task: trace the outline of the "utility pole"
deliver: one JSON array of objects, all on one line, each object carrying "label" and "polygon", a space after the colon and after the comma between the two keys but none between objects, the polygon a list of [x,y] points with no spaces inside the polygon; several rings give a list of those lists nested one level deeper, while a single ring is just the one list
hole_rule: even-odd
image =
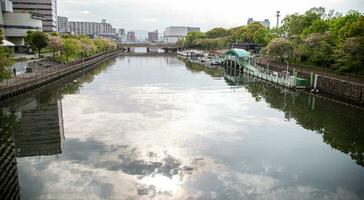
[{"label": "utility pole", "polygon": [[277,23],[276,27],[278,28],[279,26],[279,19],[281,15],[280,16],[280,11],[275,12],[278,13],[276,15],[277,19]]}]

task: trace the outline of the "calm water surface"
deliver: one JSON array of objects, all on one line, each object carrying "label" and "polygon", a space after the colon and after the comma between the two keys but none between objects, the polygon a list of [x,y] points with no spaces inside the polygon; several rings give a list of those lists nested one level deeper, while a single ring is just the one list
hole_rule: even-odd
[{"label": "calm water surface", "polygon": [[288,91],[255,80],[249,77],[234,77],[219,69],[213,70],[194,65],[187,65],[173,56],[162,55],[158,56],[121,56],[90,71],[78,74],[76,80],[62,80],[28,94],[1,103],[1,168],[0,193],[3,199],[17,198],[26,199],[235,199],[364,199],[364,111],[359,109],[305,94]]}]

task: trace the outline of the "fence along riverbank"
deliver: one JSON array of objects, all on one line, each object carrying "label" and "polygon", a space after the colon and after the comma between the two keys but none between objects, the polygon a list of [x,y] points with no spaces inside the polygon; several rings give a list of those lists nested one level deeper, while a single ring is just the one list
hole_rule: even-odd
[{"label": "fence along riverbank", "polygon": [[14,77],[10,80],[3,81],[0,85],[0,101],[29,91],[42,86],[48,83],[68,75],[72,73],[99,63],[105,61],[105,60],[120,54],[123,51],[119,50],[112,51],[106,52],[99,54],[73,62],[65,64],[54,66],[44,71],[37,73],[32,73],[21,75],[23,76]]}]

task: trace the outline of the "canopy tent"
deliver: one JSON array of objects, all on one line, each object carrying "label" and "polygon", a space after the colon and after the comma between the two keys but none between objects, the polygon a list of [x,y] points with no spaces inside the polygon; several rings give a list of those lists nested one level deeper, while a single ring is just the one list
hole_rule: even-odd
[{"label": "canopy tent", "polygon": [[0,46],[9,47],[13,47],[16,45],[14,44],[13,43],[9,41],[4,39],[3,41],[2,39],[2,44],[0,44]]}]

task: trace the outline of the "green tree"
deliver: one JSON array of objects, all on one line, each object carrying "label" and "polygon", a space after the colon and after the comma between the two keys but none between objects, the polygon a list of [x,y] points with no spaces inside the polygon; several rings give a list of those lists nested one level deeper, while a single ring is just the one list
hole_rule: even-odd
[{"label": "green tree", "polygon": [[69,61],[69,57],[77,57],[80,52],[80,41],[76,39],[70,38],[66,38],[68,39],[63,39],[63,51],[66,57],[66,60]]},{"label": "green tree", "polygon": [[283,20],[283,24],[282,27],[290,38],[293,38],[301,36],[301,35],[305,29],[307,29],[311,26],[314,21],[322,19],[325,15],[325,8],[321,7],[317,8],[312,8],[301,15],[297,13],[291,15],[287,15]]},{"label": "green tree", "polygon": [[202,32],[192,32],[188,33],[184,40],[184,46],[187,47],[195,47],[194,45],[194,41],[198,40],[199,39],[204,39],[206,38],[206,34]]},{"label": "green tree", "polygon": [[14,61],[10,52],[9,54],[9,51],[6,51],[6,49],[2,47],[0,47],[0,80],[2,80],[10,77],[9,67],[11,67],[14,63]]},{"label": "green tree", "polygon": [[332,55],[334,51],[334,42],[329,32],[324,34],[320,33],[311,33],[305,40],[304,46],[306,47],[306,52],[310,52],[307,56],[309,61],[320,66],[326,67],[328,68],[332,63]]},{"label": "green tree", "polygon": [[338,37],[339,41],[343,41],[347,38],[353,37],[357,37],[364,36],[364,16],[359,16],[353,21],[349,21],[341,28],[340,29],[338,33]]},{"label": "green tree", "polygon": [[85,37],[80,39],[81,45],[81,56],[85,57],[91,54],[94,54],[95,53],[97,48],[95,44],[92,39],[88,38],[89,37]]},{"label": "green tree", "polygon": [[230,42],[242,42],[246,40],[245,35],[244,35],[247,29],[246,26],[239,26],[241,27],[236,27],[229,30],[230,34]]},{"label": "green tree", "polygon": [[94,41],[97,49],[97,52],[101,52],[107,50],[107,45],[105,40],[101,38],[97,39]]},{"label": "green tree", "polygon": [[346,39],[345,42],[341,43],[335,51],[334,56],[335,60],[335,64],[333,65],[333,69],[334,69],[341,72],[345,72],[364,73],[364,36],[360,37],[354,37]]},{"label": "green tree", "polygon": [[313,21],[311,25],[303,31],[303,35],[307,36],[308,35],[312,33],[324,33],[328,31],[329,29],[329,25],[328,21],[327,21],[320,19],[315,19],[317,20]]},{"label": "green tree", "polygon": [[266,55],[270,56],[280,61],[284,61],[293,57],[293,52],[294,50],[292,42],[284,38],[275,38],[266,46],[268,47],[263,48],[262,53]]},{"label": "green tree", "polygon": [[246,30],[243,35],[244,35],[244,39],[248,41],[252,42],[254,41],[254,37],[256,33],[262,29],[265,29],[265,27],[261,24],[258,22],[252,22],[254,23],[250,23],[246,28]]},{"label": "green tree", "polygon": [[31,32],[29,37],[30,37],[29,39],[31,46],[37,50],[38,50],[39,56],[40,58],[41,54],[41,49],[47,47],[48,43],[48,35],[46,33],[37,31],[38,32]]},{"label": "green tree", "polygon": [[253,41],[257,44],[261,45],[262,46],[266,46],[275,36],[268,30],[270,29],[264,28],[260,28],[254,33],[253,37]]},{"label": "green tree", "polygon": [[4,40],[3,31],[0,27],[0,44],[3,44],[3,38]]},{"label": "green tree", "polygon": [[206,33],[207,38],[213,39],[216,38],[227,37],[229,35],[229,31],[223,28],[219,27],[218,28],[214,28],[210,30],[207,32]]},{"label": "green tree", "polygon": [[55,55],[56,51],[58,51],[62,50],[63,45],[62,40],[59,36],[49,36],[48,41],[48,46],[52,49],[53,55],[53,59],[55,59]]}]

